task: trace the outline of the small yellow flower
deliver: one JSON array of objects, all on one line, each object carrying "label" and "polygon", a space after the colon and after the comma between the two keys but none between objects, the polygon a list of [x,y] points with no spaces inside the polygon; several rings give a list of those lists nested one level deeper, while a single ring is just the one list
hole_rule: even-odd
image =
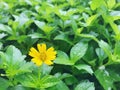
[{"label": "small yellow flower", "polygon": [[32,61],[33,62],[38,66],[42,65],[44,63],[48,65],[52,65],[53,64],[52,59],[53,61],[56,57],[56,50],[55,52],[53,47],[51,47],[46,50],[46,44],[37,44],[37,47],[38,51],[34,48],[32,47],[30,50],[29,54],[32,58],[33,56]]}]

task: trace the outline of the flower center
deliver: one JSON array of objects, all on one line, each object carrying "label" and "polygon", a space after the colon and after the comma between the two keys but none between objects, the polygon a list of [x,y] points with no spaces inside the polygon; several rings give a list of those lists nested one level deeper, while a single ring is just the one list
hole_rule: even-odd
[{"label": "flower center", "polygon": [[47,56],[45,52],[40,52],[40,60],[45,61]]}]

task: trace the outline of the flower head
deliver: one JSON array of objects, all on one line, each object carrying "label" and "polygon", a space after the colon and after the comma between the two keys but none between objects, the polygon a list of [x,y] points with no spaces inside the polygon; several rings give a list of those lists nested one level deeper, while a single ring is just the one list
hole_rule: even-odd
[{"label": "flower head", "polygon": [[32,61],[32,62],[36,64],[38,66],[42,65],[44,63],[48,65],[52,65],[53,64],[52,59],[53,61],[56,57],[56,50],[55,52],[53,47],[49,47],[51,48],[46,49],[46,44],[37,44],[37,49],[39,50],[36,50],[36,49],[32,47],[30,50],[29,54],[32,58],[33,56]]}]

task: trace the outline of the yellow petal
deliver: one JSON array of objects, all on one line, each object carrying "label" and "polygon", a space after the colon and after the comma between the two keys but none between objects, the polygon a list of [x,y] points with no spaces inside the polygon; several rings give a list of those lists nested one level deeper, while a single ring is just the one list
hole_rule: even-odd
[{"label": "yellow petal", "polygon": [[58,53],[55,51],[48,51],[46,52],[48,56],[54,56]]},{"label": "yellow petal", "polygon": [[48,55],[47,58],[47,60],[55,60],[56,56],[57,55],[50,56],[52,55]]},{"label": "yellow petal", "polygon": [[44,61],[44,63],[48,65],[52,65],[54,63],[52,61],[48,60]]},{"label": "yellow petal", "polygon": [[30,50],[29,55],[33,57],[38,57],[39,56],[39,52],[34,48],[32,47]]},{"label": "yellow petal", "polygon": [[38,51],[40,52],[41,50],[41,45],[39,44],[37,44]]},{"label": "yellow petal", "polygon": [[55,51],[51,51],[47,52],[47,55],[51,55],[52,56],[57,54],[57,52]]},{"label": "yellow petal", "polygon": [[31,52],[29,52],[29,55],[32,57],[36,57],[37,55]]},{"label": "yellow petal", "polygon": [[41,44],[43,45],[37,44],[37,49],[38,47],[39,52],[45,52],[46,50],[46,44]]},{"label": "yellow petal", "polygon": [[47,51],[48,54],[52,54],[50,53],[56,54],[58,52],[54,51],[54,48],[52,47],[50,47]]},{"label": "yellow petal", "polygon": [[54,49],[55,48],[51,47],[46,51],[49,52],[54,51]]},{"label": "yellow petal", "polygon": [[55,49],[52,47],[51,47],[47,50],[46,54],[47,52],[47,60],[54,60],[56,57],[57,52],[53,50]]},{"label": "yellow petal", "polygon": [[37,58],[33,58],[32,61],[34,63],[38,66],[42,65],[43,62],[39,59]]}]

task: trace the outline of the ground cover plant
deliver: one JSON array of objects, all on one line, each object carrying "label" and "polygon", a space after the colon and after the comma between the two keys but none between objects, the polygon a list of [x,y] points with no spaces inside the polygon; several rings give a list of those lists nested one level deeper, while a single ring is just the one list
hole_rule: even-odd
[{"label": "ground cover plant", "polygon": [[120,90],[120,20],[120,0],[0,0],[0,90]]}]

